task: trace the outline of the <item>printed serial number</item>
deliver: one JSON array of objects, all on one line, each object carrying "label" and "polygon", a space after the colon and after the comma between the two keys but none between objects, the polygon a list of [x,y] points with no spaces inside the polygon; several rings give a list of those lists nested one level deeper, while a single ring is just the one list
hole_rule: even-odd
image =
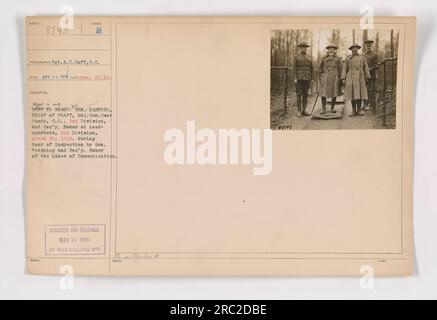
[{"label": "printed serial number", "polygon": [[215,314],[218,315],[266,315],[267,313],[267,306],[265,305],[215,305]]}]

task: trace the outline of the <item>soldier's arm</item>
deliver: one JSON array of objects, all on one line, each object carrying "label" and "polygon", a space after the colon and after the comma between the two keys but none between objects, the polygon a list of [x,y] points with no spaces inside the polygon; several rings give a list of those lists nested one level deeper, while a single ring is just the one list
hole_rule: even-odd
[{"label": "soldier's arm", "polygon": [[297,56],[294,56],[292,66],[292,79],[295,80],[297,79]]},{"label": "soldier's arm", "polygon": [[375,73],[377,64],[379,63],[379,55],[375,53],[374,57],[373,58],[373,63],[372,72]]},{"label": "soldier's arm", "polygon": [[371,77],[368,66],[366,59],[363,59],[363,69],[366,79],[371,79]]},{"label": "soldier's arm", "polygon": [[372,77],[376,79],[377,77],[377,71],[376,73],[378,65],[380,58],[379,60],[379,55],[377,54],[375,54],[374,60],[374,64],[372,70],[373,68],[372,73]]},{"label": "soldier's arm", "polygon": [[345,59],[342,63],[343,67],[342,65],[341,79],[344,81],[345,81],[347,72],[348,70],[348,60],[346,57]]},{"label": "soldier's arm", "polygon": [[318,68],[319,79],[321,77],[323,73],[324,63],[324,58],[322,58]]},{"label": "soldier's arm", "polygon": [[341,77],[343,69],[343,63],[341,59],[342,58],[339,58],[338,71],[339,76]]},{"label": "soldier's arm", "polygon": [[310,80],[314,80],[315,78],[315,73],[313,61],[311,59],[310,72]]}]

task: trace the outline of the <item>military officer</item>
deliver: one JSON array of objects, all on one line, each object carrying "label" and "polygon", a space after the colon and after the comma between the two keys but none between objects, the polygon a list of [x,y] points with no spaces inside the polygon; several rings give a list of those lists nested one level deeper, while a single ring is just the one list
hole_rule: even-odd
[{"label": "military officer", "polygon": [[329,44],[326,48],[328,51],[326,55],[322,59],[320,63],[319,69],[320,79],[320,94],[322,102],[322,109],[321,114],[325,114],[326,110],[327,98],[331,99],[331,113],[335,113],[335,105],[337,97],[341,95],[341,80],[340,80],[342,69],[342,62],[340,58],[336,55],[336,50],[339,48],[334,44]]},{"label": "military officer", "polygon": [[344,101],[350,100],[352,105],[352,112],[349,116],[364,115],[361,110],[362,102],[364,100],[368,100],[366,81],[371,78],[366,60],[358,51],[362,47],[355,43],[348,48],[352,52],[345,60],[341,78],[345,84]]},{"label": "military officer", "polygon": [[365,101],[364,111],[368,111],[372,107],[373,109],[374,98],[374,94],[376,74],[376,66],[379,60],[378,54],[373,50],[373,46],[374,40],[367,40],[364,42],[365,50],[364,57],[365,57],[369,70],[371,78],[366,84],[367,85],[368,97],[369,99]]},{"label": "military officer", "polygon": [[298,111],[298,117],[301,118],[303,114],[303,116],[308,116],[311,114],[306,111],[308,94],[311,82],[314,76],[314,69],[312,59],[311,57],[307,55],[307,48],[310,47],[306,42],[302,42],[298,44],[299,53],[294,57],[293,64],[293,80],[295,85],[297,105]]}]

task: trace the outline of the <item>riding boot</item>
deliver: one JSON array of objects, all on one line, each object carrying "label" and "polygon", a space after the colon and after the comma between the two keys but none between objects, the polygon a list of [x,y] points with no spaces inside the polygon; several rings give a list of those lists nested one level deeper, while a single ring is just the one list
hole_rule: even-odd
[{"label": "riding boot", "polygon": [[371,101],[367,100],[364,100],[364,111],[369,111],[370,109],[370,104],[369,102]]},{"label": "riding boot", "polygon": [[352,113],[349,115],[352,117],[356,115],[356,100],[351,100],[352,109]]},{"label": "riding boot", "polygon": [[302,102],[302,115],[304,116],[308,116],[311,114],[307,112],[306,113],[307,103],[307,94],[304,93],[303,95]]},{"label": "riding boot", "polygon": [[357,101],[357,114],[361,116],[365,115],[364,114],[362,110],[361,111],[362,101],[363,100],[359,99]]},{"label": "riding boot", "polygon": [[327,101],[326,97],[322,97],[321,99],[322,103],[322,111],[319,113],[324,114],[326,113],[326,105]]},{"label": "riding boot", "polygon": [[301,94],[297,94],[296,96],[296,100],[298,112],[298,118],[301,118],[302,114],[302,96]]},{"label": "riding boot", "polygon": [[331,103],[331,113],[336,113],[335,108],[336,101],[336,97],[333,97]]}]

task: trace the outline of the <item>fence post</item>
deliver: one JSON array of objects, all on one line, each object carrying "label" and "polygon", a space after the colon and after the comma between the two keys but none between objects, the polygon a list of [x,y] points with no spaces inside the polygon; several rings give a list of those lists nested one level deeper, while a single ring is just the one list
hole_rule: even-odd
[{"label": "fence post", "polygon": [[288,94],[288,70],[287,65],[284,70],[285,74],[285,82],[284,99],[284,108],[285,114],[288,114],[287,98]]},{"label": "fence post", "polygon": [[386,110],[387,96],[386,98],[387,90],[387,80],[386,75],[387,77],[386,66],[386,61],[384,61],[383,66],[384,83],[383,88],[383,98],[384,96],[383,105],[383,126],[386,127]]},{"label": "fence post", "polygon": [[373,70],[373,79],[371,83],[372,86],[371,91],[370,104],[372,109],[372,113],[375,114],[377,114],[377,103],[376,98],[377,80],[377,72],[379,71],[379,67],[380,66],[376,65]]},{"label": "fence post", "polygon": [[[395,94],[396,96],[395,88],[397,88],[397,60],[393,59],[392,62],[392,96],[394,95],[396,98]],[[396,65],[395,63],[396,61]]]}]

